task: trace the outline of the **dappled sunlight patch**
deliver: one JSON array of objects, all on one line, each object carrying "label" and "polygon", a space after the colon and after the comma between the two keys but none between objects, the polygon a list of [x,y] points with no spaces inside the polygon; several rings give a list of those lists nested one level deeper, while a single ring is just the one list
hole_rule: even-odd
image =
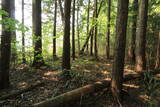
[{"label": "dappled sunlight patch", "polygon": [[28,87],[28,83],[26,82],[22,82],[18,83],[18,86],[21,88],[27,88]]},{"label": "dappled sunlight patch", "polygon": [[113,64],[108,63],[107,64],[103,64],[103,66],[111,66]]},{"label": "dappled sunlight patch", "polygon": [[133,84],[123,84],[123,86],[132,88],[136,88],[136,89],[140,88],[140,86]]},{"label": "dappled sunlight patch", "polygon": [[42,75],[44,75],[43,79],[52,80],[57,81],[58,80],[57,76],[59,73],[58,72],[48,71],[49,72],[46,72]]},{"label": "dappled sunlight patch", "polygon": [[149,96],[145,94],[146,95],[139,95],[140,98],[144,100],[150,99],[149,98]]},{"label": "dappled sunlight patch", "polygon": [[88,72],[88,73],[92,71],[85,69],[84,68],[84,72]]},{"label": "dappled sunlight patch", "polygon": [[44,75],[45,76],[54,76],[58,74],[58,72],[48,71],[49,72],[45,72]]}]

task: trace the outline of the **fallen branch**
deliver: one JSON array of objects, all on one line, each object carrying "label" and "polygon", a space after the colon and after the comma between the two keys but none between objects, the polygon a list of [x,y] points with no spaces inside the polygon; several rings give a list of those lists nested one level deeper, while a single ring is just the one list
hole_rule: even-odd
[{"label": "fallen branch", "polygon": [[43,82],[38,82],[34,84],[33,84],[26,88],[19,91],[17,91],[13,93],[5,95],[1,97],[0,96],[0,100],[4,100],[9,98],[14,97],[23,93],[31,90],[39,86],[41,86],[45,83]]},{"label": "fallen branch", "polygon": [[[73,90],[69,92],[67,92],[58,96],[47,100],[33,105],[33,107],[64,107],[64,105],[72,101],[79,99],[83,96],[96,92],[97,92],[106,88],[110,87],[111,81],[112,80],[103,80],[99,82],[95,82],[94,84],[87,85],[83,87],[81,87],[77,89]],[[134,74],[130,74],[125,76],[124,81],[125,82],[143,77],[144,73],[145,72],[141,72],[141,73]],[[150,73],[154,75],[159,73],[160,73],[160,72],[152,72]]]}]

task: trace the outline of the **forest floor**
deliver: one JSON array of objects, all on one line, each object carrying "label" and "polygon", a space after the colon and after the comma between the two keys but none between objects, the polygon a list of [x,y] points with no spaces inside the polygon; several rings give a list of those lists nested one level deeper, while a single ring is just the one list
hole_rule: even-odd
[{"label": "forest floor", "polygon": [[[85,85],[95,83],[93,82],[99,81],[106,78],[110,78],[111,76],[112,64],[112,60],[107,61],[106,62],[105,57],[100,57],[98,61],[93,58],[94,57],[90,57],[86,56],[88,57],[82,57],[75,60],[72,64],[71,79],[66,81],[61,76],[61,60],[58,60],[54,62],[49,62],[47,63],[51,66],[39,69],[35,69],[30,67],[26,65],[18,65],[15,69],[10,72],[10,76],[11,86],[9,89],[7,89],[0,91],[0,98],[5,95],[8,94],[14,93],[28,87],[32,84],[42,82],[45,84],[43,84],[23,93],[4,100],[0,100],[0,107],[27,107],[32,105],[33,104],[40,102],[49,98],[54,97],[63,93],[67,92]],[[124,95],[124,102],[123,106],[128,107],[139,107],[160,106],[159,101],[160,103],[160,80],[150,77],[150,82],[146,83],[144,81],[145,78],[141,80],[136,80],[128,82],[124,84],[124,90],[126,91],[126,95]],[[110,89],[109,88],[100,92],[89,95],[82,97],[80,101],[73,103],[78,107],[115,107],[116,105],[111,93]],[[125,64],[125,74],[135,73],[133,65],[131,65],[127,64],[126,66]]]}]

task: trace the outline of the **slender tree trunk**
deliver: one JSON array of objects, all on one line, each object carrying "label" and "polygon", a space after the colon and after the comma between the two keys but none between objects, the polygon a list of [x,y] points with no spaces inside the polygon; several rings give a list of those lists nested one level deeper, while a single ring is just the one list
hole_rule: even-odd
[{"label": "slender tree trunk", "polygon": [[62,1],[60,0],[58,0],[61,13],[62,21],[63,24],[64,22],[64,14],[63,10]]},{"label": "slender tree trunk", "polygon": [[78,44],[78,53],[80,53],[80,42],[79,29],[79,0],[77,0],[77,32]]},{"label": "slender tree trunk", "polygon": [[57,0],[55,0],[55,4],[54,17],[54,23],[53,36],[53,59],[57,58],[56,57],[56,28],[57,14]]},{"label": "slender tree trunk", "polygon": [[[12,38],[11,42],[12,40],[11,51],[12,49],[11,54],[11,61],[15,63],[16,61],[17,53],[16,40],[16,30],[15,28],[12,32],[11,40]],[[12,3],[11,8],[11,18],[14,19],[15,19],[15,0],[11,0],[11,5]],[[14,25],[13,25],[14,27],[16,26]]]},{"label": "slender tree trunk", "polygon": [[95,17],[96,23],[95,21],[96,25],[95,23],[94,34],[94,47],[95,57],[98,58],[98,54],[97,43],[97,32],[98,26],[97,21],[98,15],[98,11],[97,6],[98,8],[98,4],[97,0],[93,1],[95,2]]},{"label": "slender tree trunk", "polygon": [[32,12],[33,16],[33,34],[35,38],[34,43],[35,41],[34,46],[34,58],[32,66],[35,67],[39,68],[39,67],[44,65],[44,61],[42,55],[42,41],[41,26],[41,0],[32,0],[33,4],[33,14]]},{"label": "slender tree trunk", "polygon": [[72,57],[74,61],[75,59],[75,0],[73,0],[73,4],[72,13]]},{"label": "slender tree trunk", "polygon": [[159,37],[158,42],[157,53],[156,60],[156,64],[155,69],[160,69],[160,31],[159,33]]},{"label": "slender tree trunk", "polygon": [[[25,34],[24,29],[23,27],[22,34],[22,62],[25,63],[26,63],[25,50]],[[24,0],[22,0],[22,23],[24,27]]]},{"label": "slender tree trunk", "polygon": [[[87,35],[89,35],[89,23],[90,19],[89,21],[90,17],[90,0],[88,0],[88,4],[87,17]],[[88,50],[89,44],[88,42],[87,47],[87,54],[89,50],[89,48]]]},{"label": "slender tree trunk", "polygon": [[64,31],[63,46],[63,50],[62,65],[62,70],[64,71],[65,70],[69,70],[71,68],[70,61],[70,20],[71,6],[71,0],[65,0],[65,8],[64,6],[65,10],[64,20],[65,22],[64,27]]},{"label": "slender tree trunk", "polygon": [[146,69],[146,60],[145,56],[146,40],[146,31],[147,27],[148,11],[148,0],[140,0],[139,11],[137,24],[136,39],[136,65],[135,69],[138,71],[142,71]]},{"label": "slender tree trunk", "polygon": [[[83,54],[86,47],[88,43],[92,33],[94,29],[94,27],[93,25],[90,29],[89,34],[87,37],[85,42],[83,46],[82,45],[82,50],[81,48],[80,54]],[[99,7],[97,14],[98,17],[101,10],[103,2],[103,0],[102,0]],[[95,12],[95,10],[93,13],[93,17]]]},{"label": "slender tree trunk", "polygon": [[108,60],[110,57],[110,28],[111,14],[111,0],[108,0],[108,13],[107,20],[108,20],[107,24],[108,22],[107,27],[107,31],[106,36],[107,34],[106,39],[106,56]]},{"label": "slender tree trunk", "polygon": [[129,0],[118,0],[117,22],[116,31],[116,38],[115,53],[113,65],[112,72],[112,82],[111,86],[112,88],[112,92],[115,97],[117,101],[121,102],[122,100],[122,88],[123,78],[124,62],[125,55],[126,39],[127,24],[128,16],[128,8]]},{"label": "slender tree trunk", "polygon": [[[93,36],[94,30],[93,30],[92,30],[89,35],[91,35],[90,42],[90,55],[93,56]],[[94,29],[94,27],[92,28]]]},{"label": "slender tree trunk", "polygon": [[[7,30],[5,26],[6,26],[3,22],[2,24],[2,31],[1,42],[1,46],[0,50],[1,49],[0,53],[1,51],[0,55],[1,53],[0,57],[1,55],[0,59],[1,57],[0,62],[0,89],[8,88],[10,83],[9,80],[9,76],[10,64],[11,48],[11,37],[12,33],[10,28],[8,29]],[[12,5],[15,5],[13,4],[12,4],[11,0],[2,0],[2,9],[7,12],[8,12],[9,16],[8,17],[4,15],[2,15],[2,20],[4,20],[9,17],[11,17],[11,9]]]},{"label": "slender tree trunk", "polygon": [[138,7],[138,0],[134,0],[133,5],[133,14],[132,18],[133,16],[132,28],[131,41],[130,55],[131,59],[130,57],[132,63],[135,63],[135,47],[136,33],[137,21]]}]

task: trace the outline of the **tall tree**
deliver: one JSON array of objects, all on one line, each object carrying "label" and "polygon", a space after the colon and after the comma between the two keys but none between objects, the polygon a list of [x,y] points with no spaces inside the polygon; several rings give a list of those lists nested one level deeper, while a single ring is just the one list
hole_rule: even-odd
[{"label": "tall tree", "polygon": [[[15,25],[16,24],[12,25],[14,27],[12,31],[12,35],[11,38],[12,36],[11,40],[12,38],[11,42],[12,40],[11,51],[12,49],[11,54],[11,61],[15,63],[17,54],[17,50],[16,47],[17,49],[16,44],[16,34]],[[11,0],[11,5],[12,3],[11,8],[11,18],[14,19],[15,19],[15,0]]]},{"label": "tall tree", "polygon": [[73,4],[72,13],[72,57],[74,61],[75,59],[75,0],[73,0]]},{"label": "tall tree", "polygon": [[[89,35],[89,27],[90,15],[90,0],[88,0],[88,4],[87,17],[87,35]],[[87,53],[88,51],[88,45],[90,44],[87,44]]]},{"label": "tall tree", "polygon": [[[1,57],[0,62],[0,89],[8,88],[10,83],[9,80],[9,76],[10,64],[11,48],[11,34],[12,36],[11,28],[7,29],[6,30],[6,26],[3,22],[2,25],[2,31],[1,42],[1,46],[0,50],[1,49],[0,53],[1,51],[0,55],[1,53],[0,57],[1,55],[0,59]],[[13,0],[2,0],[2,9],[7,12],[8,12],[8,16],[4,15],[2,15],[2,20],[4,20],[9,17],[11,17],[11,7],[13,6],[10,6],[15,4],[11,4],[13,3],[11,1]]]},{"label": "tall tree", "polygon": [[[24,28],[23,26],[22,35],[22,62],[25,63],[26,63],[25,52],[25,35]],[[22,0],[22,23],[24,26],[24,0]]]},{"label": "tall tree", "polygon": [[42,41],[41,26],[41,0],[32,0],[32,6],[33,4],[32,9],[33,27],[34,43],[34,58],[32,66],[37,67],[43,66],[44,65],[44,61],[42,55]]},{"label": "tall tree", "polygon": [[80,41],[79,28],[79,0],[77,0],[77,33],[78,45],[78,53],[80,53]]},{"label": "tall tree", "polygon": [[158,43],[157,50],[156,63],[155,69],[160,69],[160,31],[159,34]]},{"label": "tall tree", "polygon": [[56,57],[56,26],[57,22],[56,24],[57,20],[57,0],[55,0],[55,4],[54,15],[54,23],[53,36],[53,59],[57,58]]},{"label": "tall tree", "polygon": [[135,47],[136,33],[137,21],[138,7],[138,0],[134,0],[133,3],[133,10],[132,23],[132,28],[131,41],[130,55],[131,59],[130,57],[132,63],[135,63]]},{"label": "tall tree", "polygon": [[62,21],[63,24],[64,22],[64,14],[63,10],[62,1],[60,0],[58,0],[61,13]]},{"label": "tall tree", "polygon": [[65,10],[64,15],[65,13],[64,18],[64,32],[63,45],[63,49],[62,64],[62,70],[69,70],[71,66],[70,63],[70,20],[71,6],[71,0],[65,0],[65,5],[64,9],[65,7],[64,12]]},{"label": "tall tree", "polygon": [[106,56],[108,60],[110,56],[110,28],[111,14],[111,0],[108,0],[108,9],[107,22],[108,20],[107,24],[108,22],[107,27],[106,40]]},{"label": "tall tree", "polygon": [[135,69],[138,71],[141,71],[146,69],[146,60],[145,56],[146,40],[146,31],[147,27],[148,11],[148,0],[140,0],[139,9],[139,11],[137,23],[136,39],[136,65]]},{"label": "tall tree", "polygon": [[95,5],[95,18],[96,22],[95,22],[94,35],[94,48],[95,56],[97,59],[98,55],[97,42],[97,33],[98,25],[97,21],[98,15],[98,4],[97,0],[94,1]]},{"label": "tall tree", "polygon": [[115,53],[113,65],[112,72],[112,81],[111,86],[112,88],[112,92],[116,99],[121,102],[122,98],[122,88],[123,78],[124,62],[125,54],[126,38],[127,25],[128,15],[128,8],[129,0],[118,0],[118,8],[116,29],[116,36]]}]

